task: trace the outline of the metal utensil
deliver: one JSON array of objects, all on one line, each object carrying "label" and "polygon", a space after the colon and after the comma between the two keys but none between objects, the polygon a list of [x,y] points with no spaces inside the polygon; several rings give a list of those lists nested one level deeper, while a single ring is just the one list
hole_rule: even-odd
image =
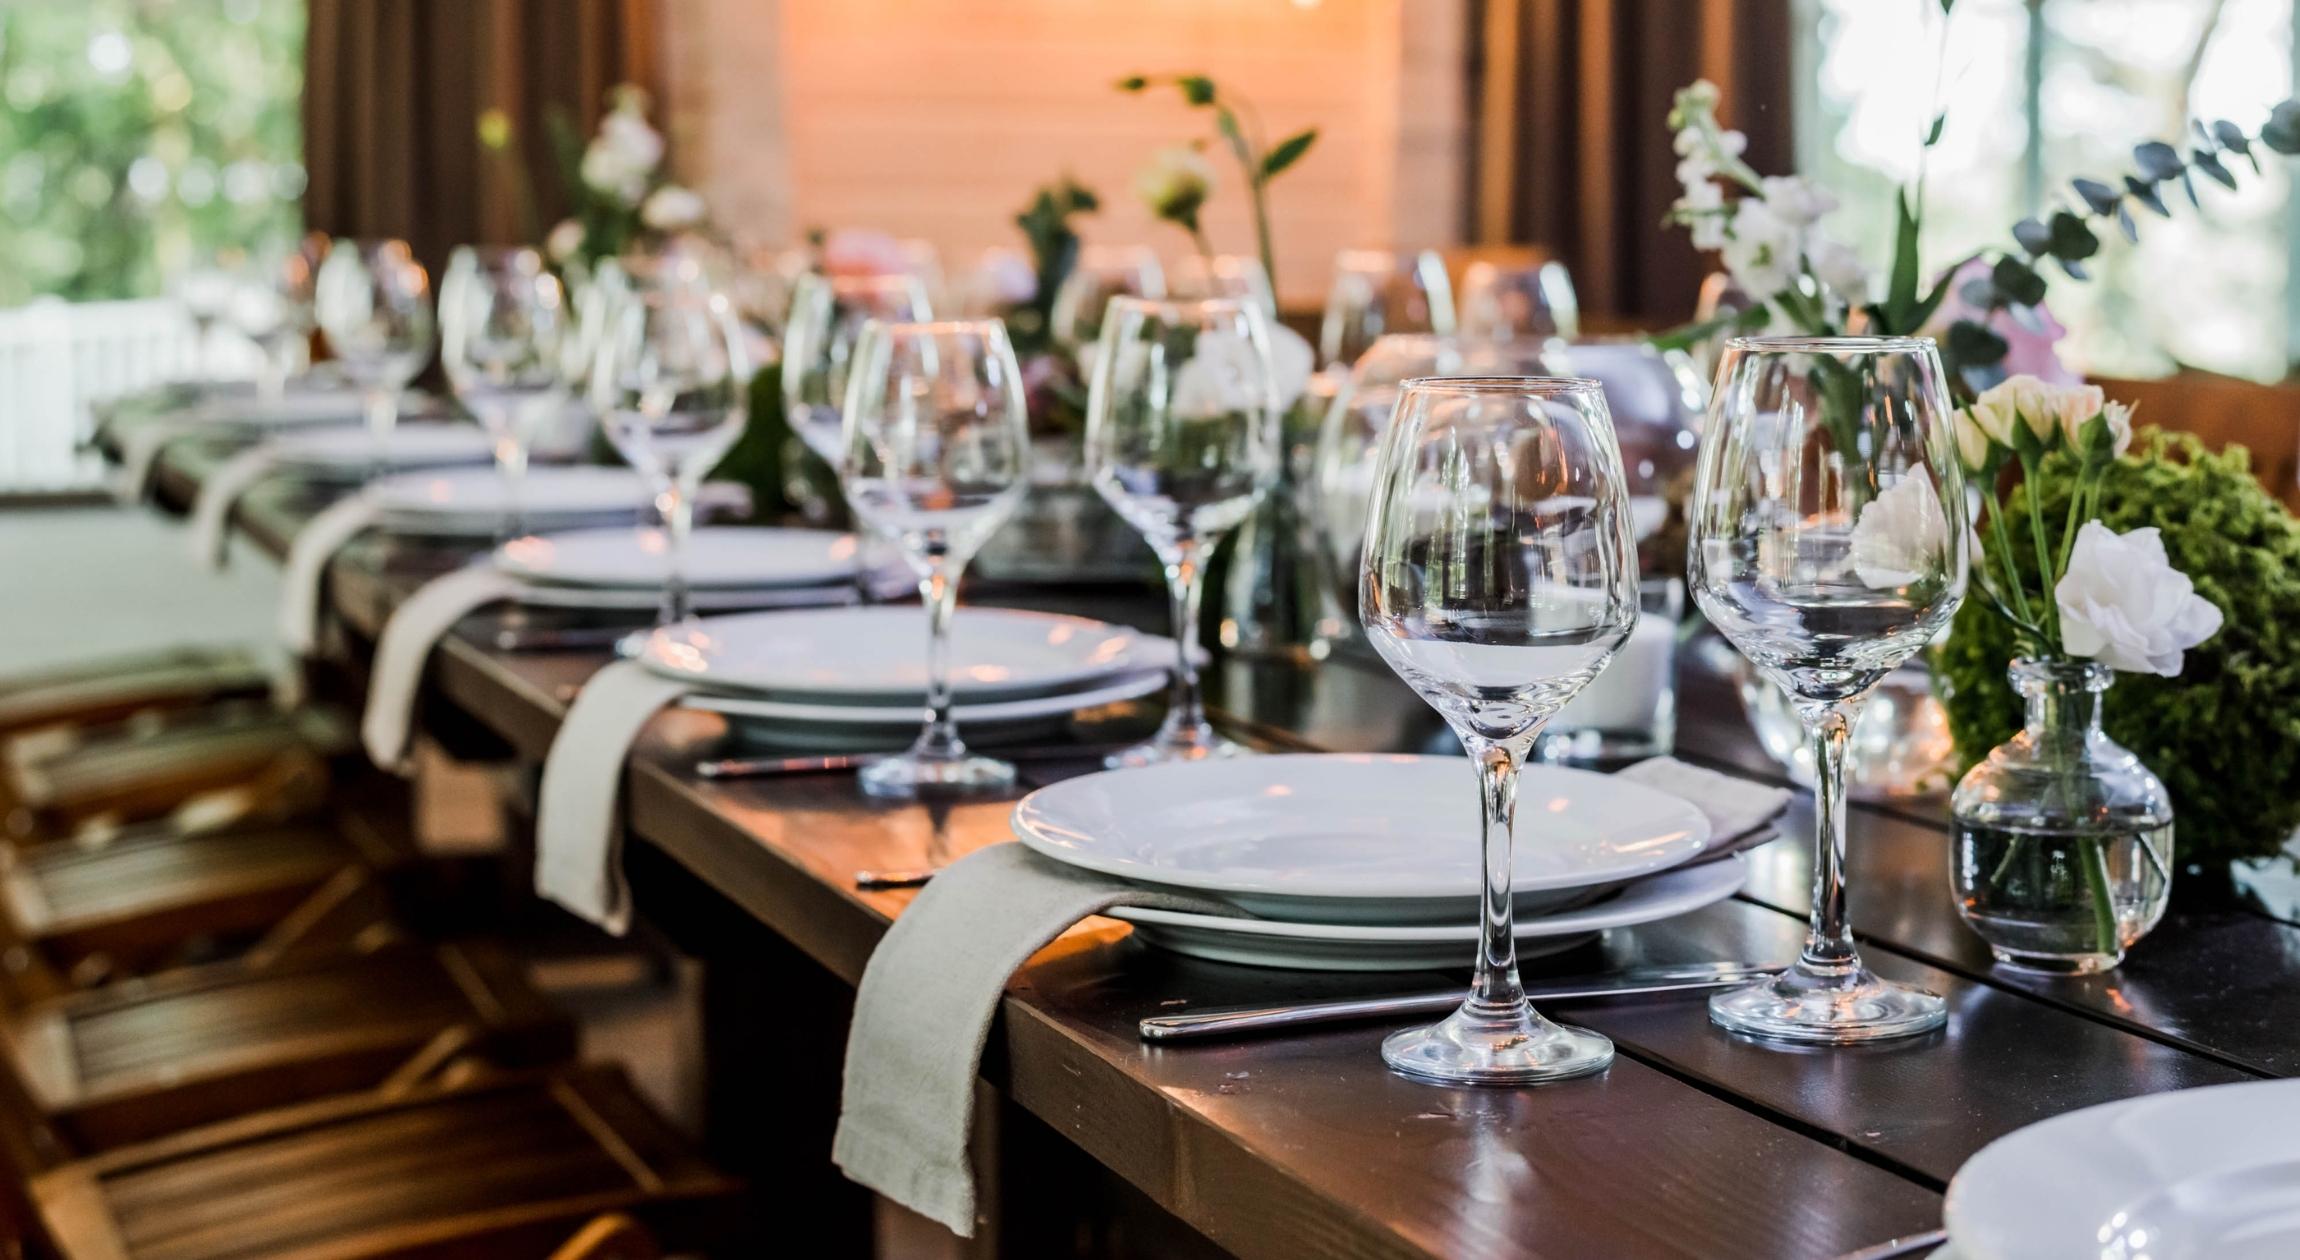
[{"label": "metal utensil", "polygon": [[[791,774],[855,770],[892,754],[886,753],[850,753],[806,756],[727,758],[699,761],[693,769],[699,777],[712,780],[725,780]],[[984,749],[985,753],[1013,762],[1067,759],[1093,760],[1104,756],[1117,746],[1069,744],[1051,744],[1025,747]]]},{"label": "metal utensil", "polygon": [[889,890],[921,887],[931,880],[936,871],[929,868],[917,868],[882,871],[857,871],[855,878],[856,888],[864,890]]},{"label": "metal utensil", "polygon": [[1949,1241],[1945,1230],[1937,1229],[1900,1237],[1844,1254],[1837,1260],[1889,1260],[1944,1245]]},{"label": "metal utensil", "polygon": [[[1146,1017],[1139,1022],[1139,1036],[1146,1041],[1168,1041],[1217,1037],[1286,1028],[1396,1016],[1442,1013],[1461,1003],[1462,989],[1362,999],[1213,1008],[1189,1013]],[[1745,963],[1714,963],[1677,966],[1632,968],[1616,972],[1528,984],[1526,996],[1537,1001],[1595,998],[1729,987],[1773,974],[1779,968]]]},{"label": "metal utensil", "polygon": [[486,640],[495,650],[507,652],[541,652],[591,650],[616,647],[624,638],[638,632],[629,624],[548,627],[544,626],[508,626],[494,631]]}]

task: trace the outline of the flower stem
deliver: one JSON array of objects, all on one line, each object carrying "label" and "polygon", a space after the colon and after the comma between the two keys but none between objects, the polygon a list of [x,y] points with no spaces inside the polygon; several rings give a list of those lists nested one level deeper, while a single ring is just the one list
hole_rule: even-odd
[{"label": "flower stem", "polygon": [[2102,954],[2113,957],[2122,950],[2110,887],[2110,879],[2103,842],[2096,839],[2086,839],[2079,842],[2083,851],[2085,877],[2090,891],[2099,948]]},{"label": "flower stem", "polygon": [[2041,594],[2040,624],[2048,631],[2048,643],[2058,644],[2059,636],[2055,628],[2058,612],[2054,594],[2058,582],[2053,564],[2054,555],[2047,540],[2040,503],[2042,487],[2038,475],[2038,462],[2023,455],[2024,490],[2033,541],[2040,570]]}]

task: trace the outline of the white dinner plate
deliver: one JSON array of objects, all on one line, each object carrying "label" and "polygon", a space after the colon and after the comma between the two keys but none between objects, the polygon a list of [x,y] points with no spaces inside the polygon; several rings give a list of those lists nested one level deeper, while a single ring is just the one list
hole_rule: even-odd
[{"label": "white dinner plate", "polygon": [[[181,413],[182,420],[219,429],[252,431],[295,429],[310,426],[361,424],[366,416],[365,400],[359,392],[345,387],[290,386],[281,396],[267,399],[248,394],[221,395],[200,400]],[[401,398],[401,418],[431,408],[430,397],[412,391]]]},{"label": "white dinner plate", "polygon": [[[729,527],[697,527],[688,538],[686,580],[695,589],[820,585],[852,579],[855,573],[858,543],[854,535],[824,530]],[[497,550],[498,566],[530,582],[547,585],[616,588],[660,588],[666,573],[668,542],[662,529],[650,527],[593,529],[516,539]]]},{"label": "white dinner plate", "polygon": [[[1474,922],[1397,926],[1291,922],[1119,906],[1108,915],[1134,924],[1145,943],[1192,956],[1245,965],[1330,970],[1467,969],[1477,949],[1478,929]],[[1747,863],[1737,855],[1632,882],[1602,902],[1546,915],[1520,916],[1514,922],[1522,958],[1569,948],[1595,932],[1670,918],[1728,898],[1746,881]]]},{"label": "white dinner plate", "polygon": [[[1048,857],[1123,878],[1214,893],[1259,917],[1321,922],[1459,922],[1481,890],[1475,774],[1468,760],[1454,757],[1300,754],[1166,765],[1087,775],[1043,788],[1019,802],[1012,822],[1023,843]],[[1527,766],[1518,790],[1513,888],[1520,899],[1570,896],[1664,870],[1697,855],[1708,838],[1708,821],[1690,802],[1613,776],[1551,766]]]},{"label": "white dinner plate", "polygon": [[[373,437],[365,428],[323,427],[287,433],[273,439],[267,448],[277,464],[290,470],[321,475],[363,477],[376,461],[378,450]],[[382,463],[396,469],[424,469],[460,465],[489,464],[493,453],[485,433],[468,424],[425,423],[395,426],[382,448]]]},{"label": "white dinner plate", "polygon": [[[920,703],[874,705],[809,703],[754,696],[699,694],[683,699],[683,706],[718,712],[729,716],[761,722],[884,732],[916,731],[923,717]],[[956,704],[952,713],[962,729],[1029,723],[1065,718],[1080,710],[1136,699],[1155,693],[1167,685],[1168,671],[1160,668],[1133,672],[1080,689],[1023,698]]]},{"label": "white dinner plate", "polygon": [[2051,1260],[2062,1257],[2168,1260],[2285,1260],[2300,1255],[2300,1097],[2300,1079],[2183,1089],[2090,1107],[2027,1126],[1989,1144],[1965,1163],[1951,1182],[1944,1206],[1945,1225],[1966,1260]]},{"label": "white dinner plate", "polygon": [[[923,607],[907,606],[773,613],[705,620],[693,633],[652,639],[642,659],[651,670],[721,692],[755,693],[783,700],[819,700],[850,704],[919,704],[926,691],[927,615]],[[980,701],[1052,694],[1121,675],[1167,668],[1174,660],[1172,641],[1090,619],[1008,609],[961,607],[951,626],[952,685],[958,699]]]}]

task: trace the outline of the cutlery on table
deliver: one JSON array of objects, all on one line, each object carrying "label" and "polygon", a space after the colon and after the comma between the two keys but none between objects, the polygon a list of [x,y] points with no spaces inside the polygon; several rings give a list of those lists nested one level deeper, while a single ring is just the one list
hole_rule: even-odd
[{"label": "cutlery on table", "polygon": [[[694,765],[695,774],[704,779],[722,780],[792,774],[856,770],[897,753],[876,752],[803,756],[732,758],[704,760]],[[1073,744],[1055,744],[1024,747],[985,750],[1001,759],[1014,762],[1066,759],[1098,760],[1117,746]]]},{"label": "cutlery on table", "polygon": [[921,887],[930,881],[935,872],[931,867],[882,871],[858,871],[855,877],[856,888],[863,890],[889,890]]},{"label": "cutlery on table", "polygon": [[[1219,1037],[1279,1029],[1405,1015],[1441,1013],[1460,1005],[1463,996],[1457,989],[1362,999],[1220,1007],[1180,1014],[1145,1017],[1138,1025],[1142,1040],[1165,1041]],[[1533,1001],[1553,1001],[1724,988],[1776,973],[1779,967],[1740,963],[1713,963],[1626,969],[1618,972],[1527,983],[1526,996]]]},{"label": "cutlery on table", "polygon": [[1948,1238],[1945,1230],[1937,1229],[1896,1238],[1842,1255],[1838,1260],[1891,1260],[1896,1257],[1912,1255],[1947,1244]]}]

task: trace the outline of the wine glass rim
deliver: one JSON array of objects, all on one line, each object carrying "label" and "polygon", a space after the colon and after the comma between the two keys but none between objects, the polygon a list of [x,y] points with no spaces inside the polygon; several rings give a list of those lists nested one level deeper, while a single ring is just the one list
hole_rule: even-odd
[{"label": "wine glass rim", "polygon": [[1564,376],[1425,376],[1406,378],[1395,385],[1400,392],[1517,393],[1545,397],[1602,393],[1602,383],[1592,378]]},{"label": "wine glass rim", "polygon": [[986,335],[995,332],[1004,334],[1004,321],[995,317],[979,318],[952,318],[917,320],[887,320],[873,319],[868,322],[882,328],[890,335],[948,335],[968,333]]},{"label": "wine glass rim", "polygon": [[1250,308],[1262,310],[1259,300],[1246,296],[1220,296],[1196,298],[1156,298],[1127,294],[1111,296],[1108,303],[1113,307],[1146,312],[1221,311]]},{"label": "wine glass rim", "polygon": [[1850,354],[1903,353],[1937,348],[1937,344],[1932,337],[1912,335],[1881,336],[1825,335],[1735,336],[1727,341],[1726,349],[1759,353],[1817,353]]}]

